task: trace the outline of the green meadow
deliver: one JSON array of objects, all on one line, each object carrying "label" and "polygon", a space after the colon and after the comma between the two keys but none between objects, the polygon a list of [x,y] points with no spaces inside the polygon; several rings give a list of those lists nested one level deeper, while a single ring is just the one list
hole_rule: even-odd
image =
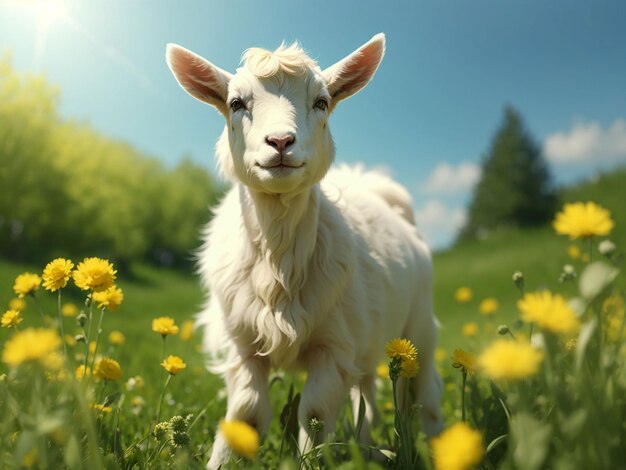
[{"label": "green meadow", "polygon": [[[514,271],[522,271],[527,293],[544,288],[571,298],[579,296],[578,280],[558,282],[564,264],[571,264],[579,275],[591,261],[601,259],[597,246],[556,235],[551,226],[532,230],[498,233],[485,240],[461,244],[433,255],[436,274],[435,309],[441,323],[438,362],[445,384],[443,408],[448,426],[461,420],[463,398],[471,427],[480,429],[487,452],[479,466],[485,468],[593,468],[576,466],[581,462],[597,464],[597,468],[617,468],[624,463],[616,457],[615,448],[623,450],[625,430],[622,423],[605,423],[614,440],[603,443],[579,437],[573,430],[581,423],[597,434],[607,415],[623,416],[626,379],[617,372],[624,363],[624,347],[610,343],[600,333],[597,344],[577,353],[576,366],[564,351],[554,352],[550,366],[546,365],[540,379],[528,380],[518,388],[481,379],[480,374],[468,374],[464,399],[460,381],[467,370],[452,368],[451,354],[459,347],[474,355],[498,337],[498,326],[507,324],[514,337],[528,338],[529,327],[520,323],[516,303],[521,294],[512,281]],[[93,391],[82,389],[80,382],[65,390],[62,385],[41,383],[40,370],[21,368],[15,372],[2,363],[0,391],[7,398],[0,401],[1,457],[7,468],[202,468],[206,462],[216,427],[224,412],[226,399],[221,380],[204,370],[198,331],[184,341],[178,334],[166,337],[166,353],[181,356],[188,366],[164,385],[168,376],[162,367],[164,340],[150,329],[153,317],[170,316],[181,326],[198,312],[205,296],[193,272],[164,269],[133,262],[120,274],[116,284],[125,292],[120,310],[104,313],[99,352],[120,361],[122,380],[91,384]],[[382,454],[356,446],[350,413],[346,408],[335,440],[312,455],[298,456],[289,433],[292,425],[287,418],[294,396],[302,385],[302,377],[285,375],[278,371],[272,376],[273,423],[256,460],[235,459],[229,468],[298,468],[400,468],[398,454]],[[561,190],[561,203],[591,200],[610,210],[616,227],[609,237],[621,251],[626,244],[626,213],[622,205],[626,197],[626,170],[621,169]],[[384,418],[373,434],[377,444],[397,453],[390,381],[381,376],[379,402]],[[151,437],[161,400],[160,421],[191,414],[187,444],[180,446]],[[40,273],[46,263],[22,265],[0,260],[0,305],[6,307],[15,296],[11,288],[17,275],[24,272]],[[624,296],[624,277],[622,273],[588,304],[589,325],[606,296]],[[414,468],[431,468],[428,447],[411,410],[405,412],[412,417],[418,452]],[[57,296],[40,289],[37,294],[47,325],[54,326],[57,313]],[[29,297],[19,329],[42,325],[38,306]],[[71,285],[63,291],[62,303],[73,303],[81,310],[88,311],[83,294]],[[606,445],[607,452],[581,451],[567,458],[567,446]],[[112,412],[90,414],[84,399],[76,397],[84,392],[89,402],[110,405]],[[486,298],[496,299],[499,308],[490,315],[480,314],[480,302]],[[73,317],[63,317],[65,333],[72,336],[82,333]],[[455,300],[455,291],[462,286],[471,289],[472,299],[461,303]],[[108,333],[115,330],[123,333],[126,341],[117,347],[108,343]],[[607,396],[602,409],[593,411],[589,395]],[[580,364],[588,359],[592,363],[597,355],[603,365],[596,371]],[[70,357],[83,354],[84,344],[69,346]],[[0,343],[3,347],[14,332],[2,327]],[[476,323],[475,334],[462,333],[467,323]],[[532,457],[527,467],[518,455],[522,450]],[[577,248],[581,256],[571,258],[572,245]],[[536,433],[534,442],[519,436]],[[576,392],[564,400],[567,387]],[[588,389],[594,384],[601,387],[593,393]],[[32,393],[33,382],[39,394]]]}]

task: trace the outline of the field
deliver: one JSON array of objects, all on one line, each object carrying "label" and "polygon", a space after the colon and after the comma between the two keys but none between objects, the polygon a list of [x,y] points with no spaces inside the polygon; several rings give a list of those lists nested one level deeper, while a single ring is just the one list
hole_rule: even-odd
[{"label": "field", "polygon": [[[105,312],[99,351],[119,361],[123,379],[93,383],[92,403],[102,403],[108,395],[112,412],[87,413],[79,382],[69,392],[57,383],[40,382],[35,369],[12,371],[2,363],[0,373],[5,373],[0,390],[9,399],[1,401],[1,457],[9,469],[30,466],[37,468],[95,468],[202,468],[207,459],[214,433],[226,405],[221,380],[205,371],[197,333],[187,339],[175,334],[166,338],[167,353],[182,357],[188,367],[170,379],[160,364],[164,356],[162,336],[151,330],[152,318],[170,316],[181,326],[197,312],[205,296],[193,274],[134,264],[117,281],[125,296],[119,311]],[[612,373],[624,365],[624,348],[608,342],[608,332],[589,352],[605,359],[600,371],[585,371],[585,377],[595,383],[610,378],[612,390],[607,391],[602,383],[596,392],[612,397],[597,413],[611,415],[613,408],[620,423],[604,422],[606,432],[613,431],[613,442],[580,438],[581,446],[606,445],[607,453],[580,451],[567,460],[566,448],[579,442],[573,430],[584,425],[596,430],[600,425],[591,415],[583,383],[574,382],[568,368],[574,367],[564,352],[557,352],[536,381],[525,380],[519,388],[483,380],[464,367],[452,368],[452,351],[461,348],[476,356],[498,336],[498,326],[507,324],[513,336],[528,337],[529,327],[520,323],[516,303],[521,294],[512,281],[514,271],[523,272],[526,293],[544,288],[569,298],[579,296],[578,282],[558,282],[565,263],[571,263],[580,275],[590,262],[601,258],[596,241],[589,260],[588,244],[556,235],[550,226],[534,230],[502,233],[484,241],[464,244],[433,256],[436,273],[435,306],[441,325],[437,364],[445,380],[444,411],[449,426],[463,418],[461,381],[467,379],[465,398],[469,424],[481,430],[488,453],[480,465],[484,468],[557,468],[577,468],[579,462],[597,462],[597,468],[616,468],[624,462],[615,458],[615,449],[624,448],[624,397],[617,394],[625,389],[624,376]],[[355,445],[333,445],[319,451],[323,454],[298,458],[278,417],[290,399],[290,387],[301,388],[302,378],[275,373],[272,386],[274,421],[257,460],[240,460],[231,467],[278,468],[282,460],[285,469],[301,464],[324,468],[345,459],[340,468],[398,468],[400,451],[391,461],[365,464]],[[565,189],[562,201],[594,201],[610,210],[616,227],[610,237],[621,251],[626,244],[626,214],[621,205],[626,196],[623,184],[626,172],[620,169],[597,180]],[[162,399],[160,421],[192,413],[187,441],[179,446],[149,438]],[[381,376],[379,405],[384,417],[374,434],[378,445],[394,447],[394,409],[391,398],[391,382]],[[42,273],[43,265],[21,265],[0,261],[0,305],[6,306],[14,296],[11,288],[17,275],[24,272]],[[585,314],[593,318],[595,308],[608,298],[623,298],[625,285],[623,272],[592,299]],[[47,318],[45,324],[55,325],[57,297],[40,289],[37,294]],[[29,296],[20,329],[42,325],[37,306]],[[416,468],[431,468],[429,450],[421,434],[416,439],[419,456],[414,462]],[[334,442],[350,443],[354,432],[347,409]],[[63,301],[87,311],[82,293],[72,285],[63,291]],[[65,332],[72,336],[82,333],[74,317],[63,317]],[[114,347],[107,338],[111,331],[123,332],[124,342]],[[575,398],[563,399],[558,383],[578,391]],[[472,298],[454,299],[460,287],[468,287]],[[482,300],[493,299],[492,308],[493,312],[480,313]],[[559,397],[563,414],[552,418],[555,397]],[[14,332],[2,327],[0,344],[4,345]],[[83,353],[84,344],[70,346],[70,356]],[[548,347],[562,347],[560,336],[552,345],[548,334]],[[544,404],[531,401],[535,395],[544,397]],[[505,415],[518,409],[518,420]],[[526,465],[515,449],[525,453]],[[535,440],[519,437],[535,433]],[[166,378],[169,382],[162,398]],[[94,307],[94,322],[99,312]]]}]

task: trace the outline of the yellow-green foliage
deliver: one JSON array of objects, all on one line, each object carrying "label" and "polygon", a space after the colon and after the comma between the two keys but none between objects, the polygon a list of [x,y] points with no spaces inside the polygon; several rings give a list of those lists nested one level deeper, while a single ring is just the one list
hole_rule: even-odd
[{"label": "yellow-green foliage", "polygon": [[210,216],[208,206],[217,196],[219,189],[209,173],[186,156],[174,169],[167,168],[157,160],[143,154],[125,143],[105,137],[86,124],[62,119],[57,112],[59,94],[43,77],[23,75],[12,69],[9,60],[0,60],[0,255],[11,258],[36,260],[59,254],[70,255],[101,254],[125,261],[140,258],[155,257],[174,262],[187,259],[189,253],[197,244],[199,228]]}]

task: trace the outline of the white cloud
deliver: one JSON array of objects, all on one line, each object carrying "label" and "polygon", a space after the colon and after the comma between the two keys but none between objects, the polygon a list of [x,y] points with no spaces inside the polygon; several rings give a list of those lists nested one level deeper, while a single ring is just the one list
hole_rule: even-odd
[{"label": "white cloud", "polygon": [[416,210],[415,217],[418,228],[430,245],[434,248],[445,248],[452,242],[457,232],[464,224],[467,218],[466,209],[459,207],[450,207],[435,199],[430,199],[422,206]]},{"label": "white cloud", "polygon": [[448,163],[442,163],[438,164],[425,182],[421,186],[421,190],[428,194],[460,194],[471,190],[480,178],[481,173],[481,169],[477,164],[470,162],[463,162],[457,165],[452,165]]},{"label": "white cloud", "polygon": [[573,163],[600,162],[608,162],[626,158],[626,120],[619,118],[608,129],[602,129],[598,123],[594,122],[576,124],[569,133],[557,132],[547,137],[544,143],[544,153],[549,161],[562,164]]}]

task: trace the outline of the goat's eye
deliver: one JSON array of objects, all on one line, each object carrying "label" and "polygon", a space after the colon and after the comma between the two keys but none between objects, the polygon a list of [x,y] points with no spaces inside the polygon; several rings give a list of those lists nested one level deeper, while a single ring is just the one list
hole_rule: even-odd
[{"label": "goat's eye", "polygon": [[328,102],[326,99],[322,98],[319,98],[315,103],[314,107],[323,111],[326,111],[328,108]]},{"label": "goat's eye", "polygon": [[233,112],[235,112],[241,109],[245,108],[244,104],[241,99],[237,98],[233,98],[230,103],[230,107]]}]

